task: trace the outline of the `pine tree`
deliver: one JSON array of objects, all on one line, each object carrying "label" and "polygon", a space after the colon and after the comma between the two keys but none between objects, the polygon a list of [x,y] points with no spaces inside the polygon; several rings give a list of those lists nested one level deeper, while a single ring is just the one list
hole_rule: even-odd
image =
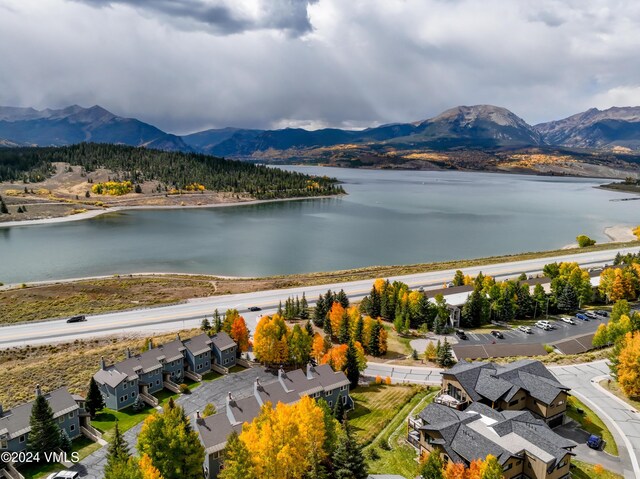
[{"label": "pine tree", "polygon": [[119,429],[118,423],[116,420],[113,437],[109,444],[107,455],[107,462],[105,468],[105,475],[109,475],[110,471],[116,468],[118,464],[125,463],[129,460],[130,456],[128,446]]},{"label": "pine tree", "polygon": [[283,316],[283,312],[282,301],[279,301],[279,305],[278,308],[277,313],[279,316]]},{"label": "pine tree", "polygon": [[362,344],[363,344],[364,322],[363,316],[359,315],[355,326],[354,335],[353,340]]},{"label": "pine tree", "polygon": [[200,329],[205,332],[211,330],[211,323],[207,317],[204,317],[204,318],[201,323]]},{"label": "pine tree", "polygon": [[28,435],[28,450],[35,453],[37,452],[41,454],[46,453],[53,452],[60,447],[61,438],[59,426],[53,416],[53,412],[49,404],[44,395],[38,393],[32,407],[30,419],[30,424],[31,430]]},{"label": "pine tree", "polygon": [[576,310],[579,305],[579,300],[574,287],[568,282],[561,291],[557,299],[557,306],[559,310],[567,312]]},{"label": "pine tree", "polygon": [[464,274],[461,270],[457,270],[455,273],[454,277],[452,283],[453,281],[454,286],[458,287],[459,286],[463,286],[464,284]]},{"label": "pine tree", "polygon": [[325,333],[331,337],[333,336],[333,334],[331,322],[329,319],[330,318],[325,318],[324,324],[323,325],[323,329]]},{"label": "pine tree", "polygon": [[339,439],[335,450],[332,457],[333,461],[333,477],[336,479],[366,479],[368,475],[365,460],[360,446],[357,441],[353,436],[351,428],[347,420],[343,425],[343,433]]},{"label": "pine tree", "polygon": [[312,338],[313,338],[314,334],[314,332],[313,328],[311,324],[311,321],[307,321],[305,324],[305,330],[309,337]]},{"label": "pine tree", "polygon": [[437,363],[442,367],[451,367],[454,363],[451,346],[445,337],[445,339],[439,349],[438,354],[438,358]]},{"label": "pine tree", "polygon": [[344,406],[342,402],[341,398],[338,398],[334,406],[332,413],[334,418],[339,421],[342,422],[344,418],[345,410]]},{"label": "pine tree", "polygon": [[104,399],[93,376],[90,381],[88,393],[86,399],[86,408],[89,413],[91,418],[95,418],[96,412],[102,410],[105,406]]},{"label": "pine tree", "polygon": [[349,342],[350,338],[351,328],[350,326],[349,315],[345,312],[342,319],[338,333],[338,342],[341,344],[345,344]]},{"label": "pine tree", "polygon": [[215,309],[213,316],[213,329],[215,333],[219,333],[222,329],[222,319],[218,311],[218,309]]},{"label": "pine tree", "polygon": [[307,300],[304,292],[303,291],[302,298],[300,301],[300,310],[299,315],[300,319],[305,320],[309,319],[309,309]]},{"label": "pine tree", "polygon": [[71,440],[64,429],[60,429],[60,449],[64,452],[68,454],[72,452],[72,444]]},{"label": "pine tree", "polygon": [[346,358],[345,365],[346,375],[349,380],[351,385],[351,389],[355,389],[358,385],[359,380],[360,376],[360,372],[358,367],[357,352],[353,341],[349,341],[348,348],[346,354]]},{"label": "pine tree", "polygon": [[319,295],[314,311],[313,322],[318,327],[323,327],[326,316],[326,312],[324,299],[322,295]]},{"label": "pine tree", "polygon": [[224,467],[218,477],[221,479],[255,479],[255,473],[253,469],[251,456],[245,445],[240,439],[236,431],[233,429],[227,440],[227,444],[224,451]]},{"label": "pine tree", "polygon": [[347,309],[350,305],[349,300],[346,294],[342,288],[336,296],[336,300],[341,304],[343,308]]},{"label": "pine tree", "polygon": [[378,320],[374,320],[372,326],[371,324],[371,329],[368,347],[368,353],[376,357],[380,356],[380,347],[379,343],[380,339],[380,331],[382,327]]},{"label": "pine tree", "polygon": [[367,313],[374,319],[375,319],[381,316],[381,297],[375,286],[372,289],[370,296],[370,309]]}]

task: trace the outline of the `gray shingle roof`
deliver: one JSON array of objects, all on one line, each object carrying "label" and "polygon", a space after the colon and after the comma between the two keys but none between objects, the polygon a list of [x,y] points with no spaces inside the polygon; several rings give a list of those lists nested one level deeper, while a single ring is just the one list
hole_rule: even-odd
[{"label": "gray shingle roof", "polygon": [[490,362],[471,362],[461,361],[443,374],[456,378],[474,402],[484,398],[494,402],[501,398],[508,402],[520,389],[526,390],[530,396],[546,404],[550,404],[562,391],[570,390],[558,382],[541,362],[532,360],[523,360],[504,365],[500,365]]},{"label": "gray shingle roof", "polygon": [[[9,439],[17,437],[30,431],[30,418],[33,405],[33,401],[20,405],[10,410],[4,411],[0,417],[0,436],[7,434]],[[79,407],[71,394],[64,387],[52,391],[44,395],[54,413],[55,418],[79,409]]]},{"label": "gray shingle roof", "polygon": [[496,456],[502,465],[511,457],[520,457],[524,451],[539,458],[546,463],[554,466],[566,456],[577,444],[556,434],[541,420],[536,418],[528,411],[508,411],[500,412],[482,404],[474,403],[464,411],[458,411],[443,405],[431,403],[419,415],[425,424],[420,428],[427,433],[437,431],[444,439],[443,447],[449,455],[455,454],[466,462],[484,458],[489,454]]},{"label": "gray shingle roof", "polygon": [[211,339],[213,343],[219,350],[223,351],[232,347],[237,344],[232,339],[226,332],[222,331],[214,335]]},{"label": "gray shingle roof", "polygon": [[190,351],[193,356],[198,355],[210,350],[210,346],[212,342],[211,338],[205,333],[201,334],[191,338],[184,341],[184,346]]}]

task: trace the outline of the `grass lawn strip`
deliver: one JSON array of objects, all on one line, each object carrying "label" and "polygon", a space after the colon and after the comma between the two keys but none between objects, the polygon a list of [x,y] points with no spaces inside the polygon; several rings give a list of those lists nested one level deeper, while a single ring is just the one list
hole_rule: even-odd
[{"label": "grass lawn strip", "polygon": [[[618,456],[618,448],[614,438],[610,431],[598,415],[573,395],[568,400],[567,416],[580,424],[581,428],[590,433],[601,436],[606,441],[604,451],[614,456]],[[581,409],[583,412],[582,414],[578,413],[577,409]]]}]

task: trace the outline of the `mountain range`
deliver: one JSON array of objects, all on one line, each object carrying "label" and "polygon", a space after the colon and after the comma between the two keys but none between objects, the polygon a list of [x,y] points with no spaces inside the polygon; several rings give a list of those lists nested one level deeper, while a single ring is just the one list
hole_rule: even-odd
[{"label": "mountain range", "polygon": [[443,151],[451,150],[543,147],[547,146],[591,150],[635,153],[640,151],[640,107],[615,107],[604,110],[593,109],[559,120],[535,125],[531,125],[507,109],[491,105],[459,106],[446,111],[432,118],[417,122],[388,124],[357,131],[332,128],[311,131],[297,128],[270,130],[232,128],[213,129],[182,136],[172,134],[136,119],[120,117],[99,106],[87,108],[75,105],[62,109],[36,110],[32,108],[0,107],[0,147],[28,146],[58,146],[86,142],[122,144],[167,150],[190,151],[237,158],[261,158],[267,160],[275,154],[278,158],[298,158],[311,150],[345,148],[362,148],[379,153],[393,149]]}]

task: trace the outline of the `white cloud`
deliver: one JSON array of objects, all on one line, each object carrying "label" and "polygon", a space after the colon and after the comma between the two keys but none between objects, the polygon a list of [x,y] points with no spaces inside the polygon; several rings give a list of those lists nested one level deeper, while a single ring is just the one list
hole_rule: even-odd
[{"label": "white cloud", "polygon": [[349,0],[156,0],[0,0],[0,104],[45,107],[99,104],[119,115],[133,116],[178,133],[210,127],[336,126],[349,127],[423,119],[457,104],[489,103],[505,106],[532,123],[566,116],[591,107],[639,103],[637,80],[640,75],[637,53],[640,49],[640,4],[631,0],[543,0],[454,0]]}]

